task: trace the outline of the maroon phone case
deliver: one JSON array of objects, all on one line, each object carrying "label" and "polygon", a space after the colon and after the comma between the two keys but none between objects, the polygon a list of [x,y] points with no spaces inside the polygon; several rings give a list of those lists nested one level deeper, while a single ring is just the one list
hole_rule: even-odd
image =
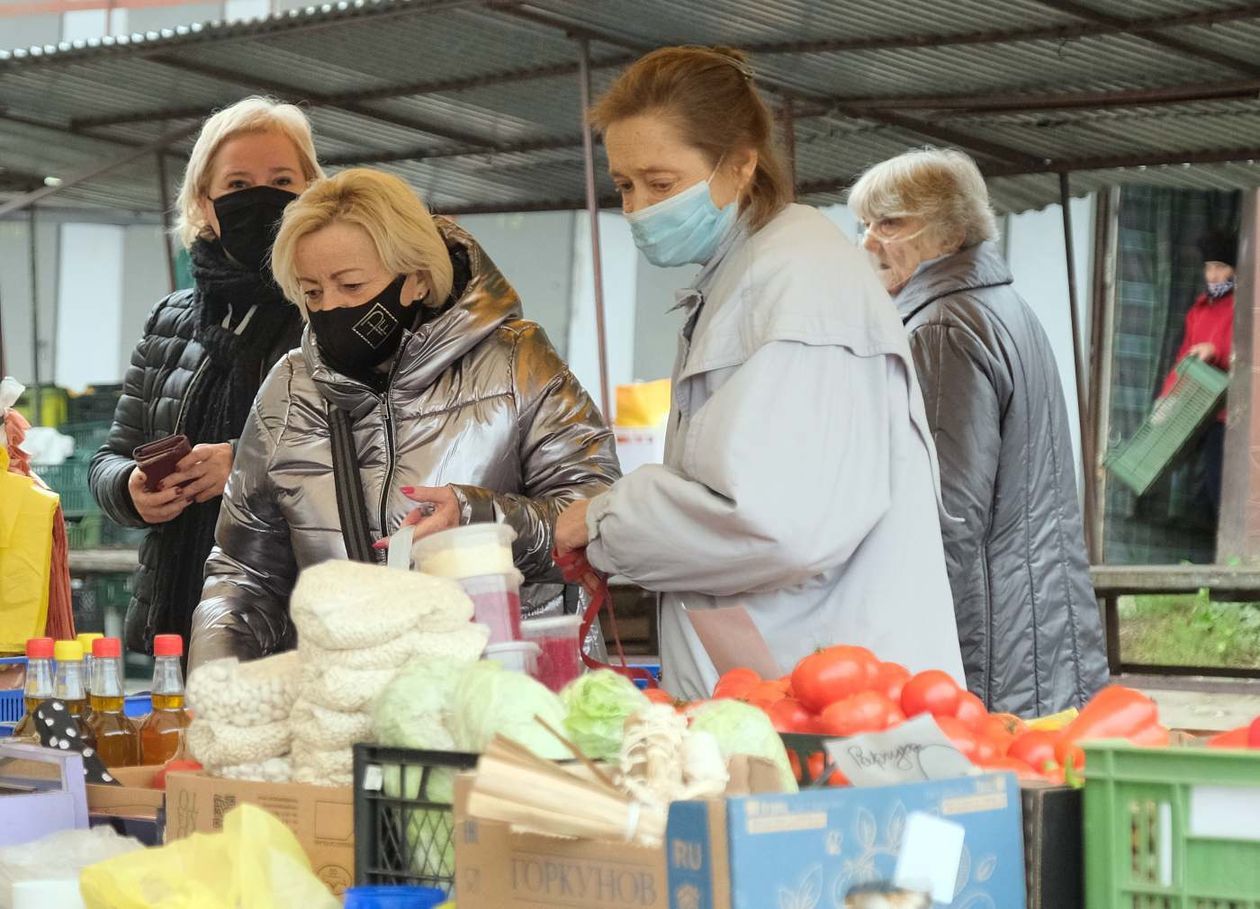
[{"label": "maroon phone case", "polygon": [[180,434],[165,437],[138,447],[133,452],[133,457],[145,475],[145,488],[149,493],[158,491],[160,482],[175,471],[179,462],[191,452],[191,446],[186,436]]}]

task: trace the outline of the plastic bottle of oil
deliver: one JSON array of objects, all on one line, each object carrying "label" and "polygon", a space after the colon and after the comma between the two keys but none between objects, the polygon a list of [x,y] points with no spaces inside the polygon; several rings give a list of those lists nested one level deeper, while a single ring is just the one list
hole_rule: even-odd
[{"label": "plastic bottle of oil", "polygon": [[185,729],[191,721],[184,708],[184,689],[181,662],[183,651],[183,639],[174,633],[155,636],[154,651],[155,662],[152,689],[152,710],[140,728],[141,763],[145,765],[164,764],[180,751]]},{"label": "plastic bottle of oil", "polygon": [[139,765],[139,731],[124,711],[125,693],[123,679],[121,641],[117,638],[96,638],[93,644],[93,679],[89,698],[92,710],[87,721],[95,736],[97,753],[109,769]]},{"label": "plastic bottle of oil", "polygon": [[12,740],[38,744],[40,739],[35,723],[34,713],[41,702],[54,696],[54,642],[52,638],[42,637],[28,640],[25,649],[27,660],[24,694],[25,714],[13,730]]},{"label": "plastic bottle of oil", "polygon": [[83,716],[83,722],[90,724],[94,707],[92,701],[92,691],[95,678],[93,646],[95,640],[103,638],[104,634],[96,633],[79,633],[75,639],[81,646],[83,654],[83,676],[85,693],[87,697],[87,707]]},{"label": "plastic bottle of oil", "polygon": [[70,714],[78,721],[80,733],[84,742],[91,746],[95,746],[94,737],[89,726],[84,723],[84,716],[88,708],[83,671],[83,655],[81,645],[75,640],[63,640],[55,642],[54,651],[56,666],[54,680],[54,699],[62,702]]}]

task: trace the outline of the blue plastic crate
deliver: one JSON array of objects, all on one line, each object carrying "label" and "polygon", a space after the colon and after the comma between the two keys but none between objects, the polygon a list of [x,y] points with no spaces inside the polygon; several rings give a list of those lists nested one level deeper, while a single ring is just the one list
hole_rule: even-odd
[{"label": "blue plastic crate", "polygon": [[[0,738],[10,736],[15,726],[22,718],[25,712],[23,689],[0,690]],[[0,665],[26,665],[26,656],[0,658]]]},{"label": "blue plastic crate", "polygon": [[[637,663],[632,659],[627,661],[630,666],[648,671],[659,684],[661,676],[661,668],[659,664],[645,663]],[[634,684],[641,689],[646,689],[647,685],[646,681],[641,679],[636,679]]]},{"label": "blue plastic crate", "polygon": [[138,718],[146,716],[152,712],[151,694],[148,692],[144,692],[135,695],[127,696],[124,702],[124,713],[127,717]]}]

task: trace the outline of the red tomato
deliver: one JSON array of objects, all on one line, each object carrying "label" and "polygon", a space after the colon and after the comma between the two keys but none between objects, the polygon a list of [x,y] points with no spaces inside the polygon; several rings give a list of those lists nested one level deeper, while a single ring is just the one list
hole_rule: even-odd
[{"label": "red tomato", "polygon": [[884,662],[879,664],[875,678],[871,686],[872,690],[882,693],[895,703],[900,704],[905,683],[911,678],[911,673],[902,665],[889,662]]},{"label": "red tomato", "polygon": [[1026,732],[1028,728],[1026,722],[1018,716],[1007,713],[991,714],[992,719],[1000,721],[1003,725],[1008,733],[1014,736],[1018,736]]},{"label": "red tomato", "polygon": [[986,770],[998,772],[1014,772],[1019,780],[1044,780],[1045,776],[1030,767],[1022,761],[1016,759],[1003,757],[997,757],[990,759],[976,759],[974,763]]},{"label": "red tomato", "polygon": [[874,691],[865,691],[829,705],[819,717],[819,723],[825,734],[841,737],[848,737],[864,733],[882,731],[905,719],[896,705],[884,695]]},{"label": "red tomato", "polygon": [[718,680],[713,693],[714,699],[743,699],[753,687],[762,681],[758,673],[753,670],[745,668],[737,668],[727,672]]},{"label": "red tomato", "polygon": [[982,736],[994,743],[1000,755],[1006,756],[1015,739],[1014,735],[1008,731],[1006,724],[1000,718],[989,716],[977,731]]},{"label": "red tomato", "polygon": [[[810,783],[815,783],[820,780],[824,772],[826,763],[825,755],[821,752],[815,752],[808,757],[808,768],[810,775]],[[828,779],[826,785],[832,787],[841,787],[850,785],[850,782],[840,770],[834,770]]]},{"label": "red tomato", "polygon": [[961,753],[969,759],[974,759],[978,750],[978,739],[975,733],[954,717],[950,716],[937,716],[935,721],[941,730]]},{"label": "red tomato", "polygon": [[814,717],[800,702],[790,697],[780,699],[766,711],[776,731],[783,733],[812,733],[814,729]]},{"label": "red tomato", "polygon": [[981,732],[989,716],[987,709],[979,697],[969,691],[962,691],[959,695],[958,705],[954,714],[956,718],[975,731]]},{"label": "red tomato", "polygon": [[742,699],[755,706],[759,707],[764,710],[768,709],[786,696],[786,686],[776,680],[760,682],[753,686]]},{"label": "red tomato", "polygon": [[1030,730],[1016,737],[1007,752],[1009,758],[1020,760],[1038,772],[1044,772],[1048,767],[1057,765],[1055,753],[1056,735],[1048,731]]},{"label": "red tomato", "polygon": [[789,762],[794,778],[798,784],[804,784],[801,765],[799,759],[795,750],[789,749],[787,751]]},{"label": "red tomato", "polygon": [[866,648],[849,646],[834,646],[809,655],[799,662],[792,674],[791,686],[797,698],[810,710],[819,713],[831,704],[868,689],[878,671],[879,660]]},{"label": "red tomato", "polygon": [[905,716],[911,717],[924,713],[930,713],[937,717],[955,717],[961,696],[963,692],[948,674],[939,670],[927,670],[916,675],[906,682],[902,696],[901,705]]}]

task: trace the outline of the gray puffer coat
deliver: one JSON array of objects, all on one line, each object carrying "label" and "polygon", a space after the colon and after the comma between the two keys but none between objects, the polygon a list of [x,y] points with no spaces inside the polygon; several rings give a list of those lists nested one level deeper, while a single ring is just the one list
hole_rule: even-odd
[{"label": "gray puffer coat", "polygon": [[388,382],[381,391],[337,372],[324,363],[308,326],[300,347],[278,363],[261,388],[242,436],[217,527],[217,544],[207,564],[204,596],[194,616],[190,666],[224,656],[256,658],[294,646],[287,599],[301,568],[347,556],[337,505],[327,409],[332,405],[348,411],[372,537],[393,533],[416,504],[401,493],[403,487],[454,485],[466,523],[496,521],[516,529],[515,562],[528,581],[557,581],[550,555],[555,517],[571,500],[598,495],[620,476],[613,438],[595,406],[536,324],[521,320],[521,304],[513,288],[465,231],[439,218],[449,249],[466,254],[471,277],[451,308],[405,335]]},{"label": "gray puffer coat", "polygon": [[1043,715],[1085,703],[1108,679],[1099,611],[1090,580],[1064,394],[1049,341],[1034,312],[1012,288],[1013,278],[995,243],[985,242],[921,266],[895,300],[906,326],[939,457],[945,509],[960,521],[942,520],[946,557],[968,685],[992,710],[1026,716]]}]

